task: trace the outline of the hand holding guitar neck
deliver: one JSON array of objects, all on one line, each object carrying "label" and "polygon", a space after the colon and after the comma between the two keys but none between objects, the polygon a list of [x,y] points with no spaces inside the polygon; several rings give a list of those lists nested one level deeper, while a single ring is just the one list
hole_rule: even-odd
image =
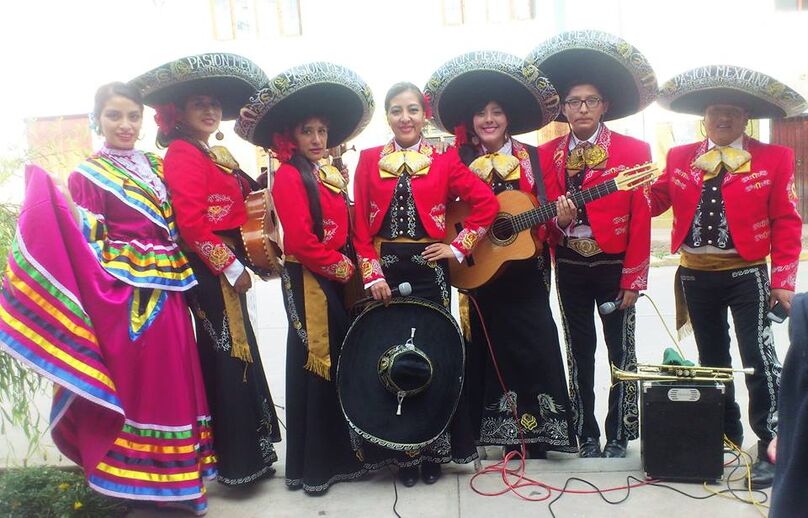
[{"label": "hand holding guitar neck", "polygon": [[[559,208],[554,200],[540,206],[531,194],[513,190],[497,194],[500,210],[484,239],[478,242],[472,254],[461,263],[449,261],[451,284],[460,289],[472,289],[484,285],[497,275],[506,262],[534,257],[541,251],[541,244],[536,242],[530,229],[553,219],[557,214]],[[562,215],[572,206],[573,218],[577,208],[617,191],[627,191],[649,183],[661,175],[654,163],[647,163],[626,169],[611,169],[603,173],[604,181],[586,189],[564,197],[565,203],[562,209]],[[463,221],[470,211],[469,206],[462,202],[451,202],[447,208],[446,221],[447,234],[444,243],[451,243],[463,228]]]},{"label": "hand holding guitar neck", "polygon": [[355,151],[355,145],[348,148],[346,144],[344,143],[329,149],[329,154],[331,157],[331,165],[339,169],[343,176],[346,182],[349,181],[347,168],[346,168],[342,159],[343,154],[348,151]]}]

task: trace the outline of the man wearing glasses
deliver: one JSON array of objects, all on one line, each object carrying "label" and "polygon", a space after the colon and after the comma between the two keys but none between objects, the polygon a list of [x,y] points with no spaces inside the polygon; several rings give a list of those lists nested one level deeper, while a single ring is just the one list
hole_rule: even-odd
[{"label": "man wearing glasses", "polygon": [[621,369],[633,370],[636,364],[634,333],[635,319],[634,304],[647,283],[650,249],[650,208],[647,188],[617,192],[576,208],[568,197],[614,177],[614,172],[651,161],[650,146],[645,142],[611,131],[603,122],[638,113],[654,100],[657,88],[655,74],[641,53],[619,37],[596,31],[577,31],[560,34],[534,49],[527,60],[539,68],[553,83],[562,95],[561,120],[569,123],[570,133],[541,145],[539,152],[548,199],[557,199],[558,214],[554,234],[558,292],[567,345],[570,395],[581,457],[625,457],[627,442],[639,436],[637,383],[618,383],[610,389],[607,419],[605,423],[606,443],[601,452],[600,431],[595,415],[594,374],[594,356],[597,343],[594,314],[597,305],[615,301],[616,309],[600,316],[610,363]]}]

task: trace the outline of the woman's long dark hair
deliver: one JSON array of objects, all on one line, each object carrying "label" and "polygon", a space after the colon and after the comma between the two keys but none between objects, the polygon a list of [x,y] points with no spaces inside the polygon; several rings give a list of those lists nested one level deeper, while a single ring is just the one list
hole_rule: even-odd
[{"label": "woman's long dark hair", "polygon": [[314,168],[310,161],[298,152],[295,152],[289,160],[288,163],[297,169],[299,173],[307,194],[312,220],[312,230],[320,242],[324,237],[324,232],[322,218],[322,208],[317,183],[312,173]]},{"label": "woman's long dark hair", "polygon": [[[324,237],[324,232],[322,220],[322,209],[317,182],[313,175],[314,167],[308,159],[296,150],[292,155],[287,162],[298,170],[305,189],[309,203],[309,207],[313,222],[312,225],[312,230],[320,242]],[[317,118],[327,126],[330,126],[330,119],[323,114],[310,112],[303,114],[295,119],[295,121],[287,125],[284,131],[286,138],[293,139],[294,130],[299,124],[303,123],[312,118]]]}]

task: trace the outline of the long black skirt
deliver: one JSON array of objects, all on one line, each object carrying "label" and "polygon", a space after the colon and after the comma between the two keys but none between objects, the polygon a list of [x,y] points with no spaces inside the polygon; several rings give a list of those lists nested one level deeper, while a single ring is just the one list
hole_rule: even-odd
[{"label": "long black skirt", "polygon": [[[287,262],[281,279],[284,299],[289,324],[286,365],[286,485],[293,489],[301,488],[310,493],[323,492],[336,482],[358,478],[368,471],[352,449],[348,425],[341,411],[334,382],[305,369],[308,355],[306,321],[306,307],[304,295],[304,268],[300,263]],[[344,306],[342,294],[343,285],[312,273],[327,298],[328,333],[331,364],[330,377],[334,381],[342,343],[348,327],[348,319]]]},{"label": "long black skirt", "polygon": [[[495,360],[508,391],[503,391],[474,302],[469,301],[469,319],[472,337],[469,347],[468,380],[472,421],[479,445],[519,445],[523,437],[530,450],[576,452],[577,445],[557,328],[552,315],[549,301],[550,269],[549,257],[546,253],[536,258],[511,262],[498,278],[470,294],[477,302],[493,349]],[[516,417],[511,409],[514,403],[517,409]]]},{"label": "long black skirt", "polygon": [[[370,468],[378,468],[385,465],[394,464],[401,467],[414,466],[426,462],[442,464],[452,462],[461,464],[473,461],[477,457],[465,385],[455,413],[445,432],[429,445],[419,451],[409,452],[398,452],[364,442],[354,433],[353,439],[355,447],[361,450],[364,459]],[[409,282],[413,290],[412,295],[430,300],[441,305],[449,312],[451,307],[451,291],[447,261],[426,261],[421,255],[428,243],[407,243],[383,242],[379,254],[386,281],[392,288],[403,282]]]},{"label": "long black skirt", "polygon": [[240,296],[243,325],[253,362],[249,364],[232,356],[231,325],[227,317],[220,281],[194,253],[187,253],[199,284],[189,294],[189,304],[194,316],[198,347],[205,386],[212,418],[214,447],[217,457],[219,482],[229,486],[247,485],[274,473],[270,465],[278,459],[273,444],[281,440],[275,407],[270,393],[253,329],[248,315],[245,295]]}]

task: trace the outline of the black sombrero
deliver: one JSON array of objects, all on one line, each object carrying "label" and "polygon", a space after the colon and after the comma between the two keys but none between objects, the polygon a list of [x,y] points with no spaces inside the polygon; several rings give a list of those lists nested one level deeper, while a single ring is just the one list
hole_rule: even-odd
[{"label": "black sombrero", "polygon": [[267,82],[267,76],[257,65],[247,58],[238,55],[226,53],[207,53],[182,58],[165,64],[141,75],[130,81],[130,85],[140,90],[146,105],[154,106],[178,102],[191,95],[211,95],[222,103],[223,121],[238,118],[239,110],[255,90]]},{"label": "black sombrero", "polygon": [[[643,54],[623,39],[611,34],[599,31],[587,30],[565,32],[551,38],[535,48],[526,59],[527,63],[534,65],[544,72],[562,95],[566,95],[572,85],[579,82],[590,83],[598,87],[610,105],[609,110],[604,115],[604,120],[614,120],[638,113],[654,101],[657,94],[657,81],[654,71]],[[562,112],[558,120],[567,121]]]},{"label": "black sombrero", "polygon": [[559,111],[559,98],[555,88],[538,68],[513,55],[496,51],[478,51],[460,55],[445,63],[433,73],[428,81],[424,91],[431,104],[435,123],[452,134],[456,126],[464,122],[468,125],[474,110],[488,101],[494,100],[502,105],[508,115],[508,131],[512,134],[524,133],[541,128],[556,118]]},{"label": "black sombrero", "polygon": [[365,440],[387,448],[405,451],[417,450],[433,442],[447,427],[456,409],[462,388],[465,358],[463,338],[455,320],[440,306],[423,298],[394,298],[388,306],[378,303],[372,304],[354,321],[345,338],[337,370],[336,385],[341,406],[349,426]]},{"label": "black sombrero", "polygon": [[693,69],[675,76],[664,84],[660,91],[658,101],[661,106],[675,112],[699,115],[704,115],[706,108],[713,104],[727,104],[745,108],[753,119],[790,117],[804,112],[808,107],[805,99],[798,93],[784,84],[765,74],[742,67],[726,65],[711,65]]},{"label": "black sombrero", "polygon": [[307,115],[321,115],[329,119],[328,147],[333,147],[348,140],[360,132],[369,122],[375,106],[371,89],[353,70],[332,63],[315,62],[294,67],[276,76],[251,97],[245,107],[252,115],[239,117],[235,127],[236,133],[247,141],[262,147],[272,147],[274,133],[281,133],[291,124]]}]

